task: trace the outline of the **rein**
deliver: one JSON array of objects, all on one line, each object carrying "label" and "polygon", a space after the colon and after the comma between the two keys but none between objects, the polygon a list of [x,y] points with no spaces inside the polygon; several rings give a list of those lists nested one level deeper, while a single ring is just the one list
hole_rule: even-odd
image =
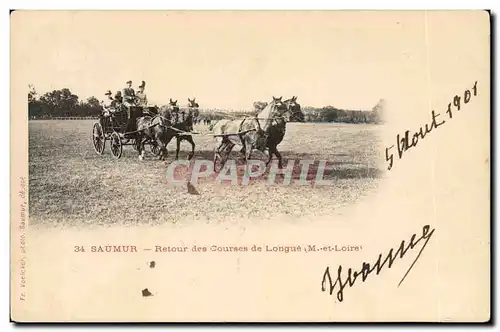
[{"label": "rein", "polygon": [[[164,125],[159,123],[153,124],[153,121],[158,118],[166,122],[171,122],[171,120],[162,115],[157,114],[152,117],[150,121],[150,125],[146,128],[141,130],[134,131],[134,132],[141,131],[161,125],[162,126],[177,132],[179,136],[180,135],[208,135],[216,137],[221,136],[225,136],[238,135],[241,139],[244,134],[254,131],[258,131],[262,128],[259,120],[272,120],[285,119],[285,116],[263,117],[258,117],[246,116],[241,118],[230,116],[234,120],[242,119],[242,122],[240,124],[240,129],[237,133],[221,134],[212,134],[196,132],[189,132],[176,128],[172,125]],[[241,131],[243,123],[248,119],[256,120],[256,124],[255,128],[247,130]],[[218,119],[212,126],[216,125],[222,119]]]},{"label": "rein", "polygon": [[149,128],[159,125],[160,125],[164,127],[169,127],[159,123],[155,124],[153,124],[153,121],[157,118],[158,118],[163,121],[168,122],[170,121],[162,115],[156,115],[150,119],[150,124]]}]

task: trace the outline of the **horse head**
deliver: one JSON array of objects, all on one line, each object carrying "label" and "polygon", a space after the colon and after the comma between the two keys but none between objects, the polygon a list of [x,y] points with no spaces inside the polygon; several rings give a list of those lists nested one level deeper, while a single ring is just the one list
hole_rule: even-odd
[{"label": "horse head", "polygon": [[177,100],[174,101],[170,98],[168,106],[167,106],[170,112],[172,113],[179,112],[179,107],[177,103]]},{"label": "horse head", "polygon": [[271,103],[272,103],[278,107],[280,107],[284,105],[283,100],[282,102],[282,98],[281,96],[278,98],[273,96],[273,99]]},{"label": "horse head", "polygon": [[258,126],[257,130],[258,138],[256,143],[257,149],[262,149],[267,143],[270,134],[269,130],[274,122],[283,116],[283,114],[287,111],[287,107],[282,100],[282,97],[277,98],[273,96],[273,100],[257,115],[257,122]]},{"label": "horse head", "polygon": [[267,105],[261,113],[264,116],[258,115],[264,120],[262,128],[263,132],[267,132],[269,128],[273,123],[275,121],[282,117],[286,113],[288,109],[286,104],[282,101],[282,97],[277,98],[273,96],[273,100]]},{"label": "horse head", "polygon": [[162,106],[158,108],[157,109],[157,114],[160,120],[160,125],[165,126],[170,126],[171,124],[172,117],[171,110],[169,106]]},{"label": "horse head", "polygon": [[188,103],[189,101],[188,108],[188,120],[192,122],[193,122],[193,120],[198,118],[200,113],[199,110],[199,105],[196,101],[196,98],[193,98],[192,100],[188,98]]},{"label": "horse head", "polygon": [[287,116],[287,121],[293,121],[304,122],[304,114],[301,109],[301,105],[295,100],[297,100],[297,96],[293,96],[292,98],[284,101],[285,106],[286,104],[287,110],[286,114]]},{"label": "horse head", "polygon": [[189,97],[188,99],[188,103],[189,101],[188,107],[193,108],[198,108],[199,106],[200,105],[196,102],[196,98],[193,98],[192,101]]},{"label": "horse head", "polygon": [[177,105],[177,100],[173,101],[170,97],[169,102],[169,106],[173,107],[177,107],[175,106],[179,107]]}]

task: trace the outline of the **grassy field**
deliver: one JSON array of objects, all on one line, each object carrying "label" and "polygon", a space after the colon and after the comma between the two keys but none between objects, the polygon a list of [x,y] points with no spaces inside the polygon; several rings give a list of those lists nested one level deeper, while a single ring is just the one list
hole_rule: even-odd
[{"label": "grassy field", "polygon": [[[93,121],[65,120],[49,121],[29,121],[29,173],[30,224],[88,225],[119,225],[171,223],[236,223],[243,218],[265,218],[284,215],[294,217],[328,213],[354,203],[366,195],[373,194],[383,172],[377,167],[380,157],[379,127],[371,125],[288,123],[286,136],[278,148],[283,156],[285,166],[288,159],[296,159],[294,175],[300,173],[299,159],[311,159],[328,161],[324,178],[334,180],[334,186],[303,185],[299,186],[269,185],[265,176],[246,185],[231,185],[227,183],[217,183],[214,177],[205,179],[196,185],[200,195],[190,195],[185,186],[176,186],[167,181],[167,165],[173,160],[175,153],[175,140],[169,144],[169,157],[166,163],[147,153],[145,161],[140,161],[131,146],[125,146],[121,159],[116,160],[111,155],[108,141],[103,155],[97,155],[93,148],[91,138]],[[213,159],[213,142],[211,136],[195,136],[196,148],[195,159]],[[186,142],[182,142],[180,159],[186,159],[191,145]],[[199,126],[196,130],[207,131],[207,127]],[[233,157],[238,158],[238,153],[234,152]],[[242,173],[243,165],[237,170]]]}]

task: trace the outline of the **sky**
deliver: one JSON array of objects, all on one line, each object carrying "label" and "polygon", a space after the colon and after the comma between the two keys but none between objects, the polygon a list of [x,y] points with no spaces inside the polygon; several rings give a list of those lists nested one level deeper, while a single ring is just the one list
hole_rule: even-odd
[{"label": "sky", "polygon": [[[114,91],[124,88],[126,81],[132,80],[135,89],[144,79],[149,102],[163,104],[171,98],[183,105],[187,104],[187,98],[195,97],[202,108],[250,109],[255,100],[269,101],[273,96],[287,98],[297,95],[300,105],[321,107],[327,105],[350,109],[371,109],[381,98],[402,97],[426,91],[415,91],[416,84],[424,87],[429,78],[429,29],[437,33],[441,25],[437,16],[430,26],[423,12],[203,12],[127,11],[115,12],[93,11],[85,12],[15,12],[11,17],[14,55],[23,65],[20,71],[40,93],[67,87],[82,99],[93,95],[102,100],[107,89]],[[401,84],[411,77],[412,85]]]}]

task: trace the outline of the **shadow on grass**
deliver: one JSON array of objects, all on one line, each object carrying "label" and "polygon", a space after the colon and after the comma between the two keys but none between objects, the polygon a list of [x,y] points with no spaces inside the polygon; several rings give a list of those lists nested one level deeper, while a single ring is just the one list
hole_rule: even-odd
[{"label": "shadow on grass", "polygon": [[[326,158],[318,154],[294,153],[288,151],[282,152],[283,160],[283,165],[285,169],[291,159],[294,162],[291,180],[299,180],[301,176],[302,167],[298,160],[310,160],[315,161],[309,166],[306,178],[307,181],[314,181],[320,172],[320,179],[326,180],[345,179],[374,179],[382,177],[383,173],[381,169],[376,168],[363,163],[351,161],[350,155],[344,154],[340,154],[330,155]],[[237,151],[233,151],[228,159],[236,161],[238,177],[244,176],[244,160],[243,155]],[[213,151],[197,151],[194,156],[193,160],[206,160],[211,162],[213,159]],[[252,154],[252,159],[267,162],[267,156],[258,152]],[[271,166],[269,165],[266,172],[261,176],[252,180],[262,180],[267,179]],[[326,166],[323,170],[322,177],[319,168],[319,161],[326,161]],[[179,160],[186,160],[188,153],[179,153]],[[167,161],[167,166],[174,161],[175,152],[174,155],[170,155]],[[192,161],[189,168],[191,172],[194,164]],[[277,158],[273,157],[272,163],[277,163]],[[207,170],[203,165],[200,171]],[[329,160],[329,158],[334,158],[338,160]],[[185,166],[178,166],[186,169]]]}]

